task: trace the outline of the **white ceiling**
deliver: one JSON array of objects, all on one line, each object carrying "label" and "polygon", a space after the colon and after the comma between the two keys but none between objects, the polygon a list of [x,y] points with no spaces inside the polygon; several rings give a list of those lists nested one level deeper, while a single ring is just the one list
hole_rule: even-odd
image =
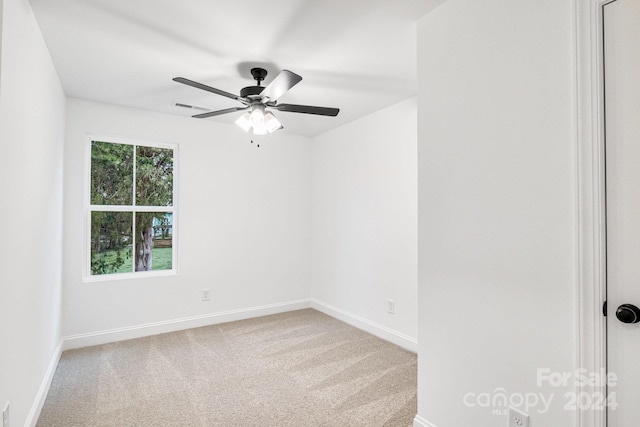
[{"label": "white ceiling", "polygon": [[[172,77],[181,76],[236,94],[244,87],[254,85],[249,70],[254,66],[262,66],[268,70],[266,85],[284,68],[303,76],[303,81],[280,98],[278,102],[341,108],[340,114],[336,118],[283,112],[275,113],[285,126],[284,132],[313,136],[416,95],[416,54],[415,21],[445,0],[139,0],[30,0],[65,91],[68,96],[186,116],[201,112],[174,106],[176,102],[204,107],[212,110],[240,106],[236,101],[173,82]],[[232,122],[242,113],[233,113],[203,120]]]}]

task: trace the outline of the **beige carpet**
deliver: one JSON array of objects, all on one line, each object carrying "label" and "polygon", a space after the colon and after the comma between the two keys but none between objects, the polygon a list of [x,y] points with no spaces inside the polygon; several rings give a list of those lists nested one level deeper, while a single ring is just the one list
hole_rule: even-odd
[{"label": "beige carpet", "polygon": [[327,426],[410,427],[416,412],[416,355],[312,309],[307,309],[253,319],[228,323],[64,352],[57,369],[37,426],[261,426]]}]

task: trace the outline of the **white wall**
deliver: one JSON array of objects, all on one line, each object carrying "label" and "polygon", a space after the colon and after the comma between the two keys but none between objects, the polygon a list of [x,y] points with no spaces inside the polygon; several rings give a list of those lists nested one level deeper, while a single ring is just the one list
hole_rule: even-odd
[{"label": "white wall", "polygon": [[531,426],[574,426],[574,412],[563,410],[565,390],[536,386],[538,367],[566,373],[575,370],[575,227],[574,126],[573,13],[571,0],[512,1],[449,0],[418,22],[419,110],[418,124],[419,192],[419,414],[415,425],[488,427],[506,425],[505,415],[492,414],[493,407],[468,407],[462,402],[466,393],[494,393],[503,387],[508,397],[529,393],[554,394],[553,406],[544,414],[541,405],[530,409]]},{"label": "white wall", "polygon": [[[230,319],[223,313],[285,303],[281,310],[309,305],[308,298],[314,298],[313,306],[415,350],[417,315],[417,227],[416,102],[414,98],[315,138],[276,134],[263,138],[260,149],[249,143],[250,137],[231,125],[130,109],[71,98],[67,104],[67,138],[65,156],[65,241],[64,262],[65,292],[64,308],[67,348],[125,338]],[[179,191],[180,215],[179,276],[157,278],[82,283],[83,241],[83,198],[87,132],[179,144]],[[212,302],[201,302],[201,289],[211,288]],[[387,314],[388,299],[396,301],[396,315]],[[179,319],[190,321],[172,325],[157,325]],[[250,310],[245,315],[259,315],[263,312]],[[105,332],[99,339],[87,337]]]},{"label": "white wall", "polygon": [[[65,315],[65,335],[74,336],[226,312],[308,299],[310,278],[311,164],[309,138],[277,133],[261,139],[254,137],[256,144],[250,144],[251,137],[233,125],[162,114],[69,98],[67,105],[67,119],[65,157],[64,311]],[[88,283],[82,282],[83,242],[83,202],[86,132],[179,144],[179,275],[173,276]],[[211,289],[211,302],[201,302],[201,291],[205,288]],[[148,329],[140,331],[139,335],[154,332]],[[117,334],[110,338],[118,339],[125,337]]]},{"label": "white wall", "polygon": [[[391,336],[383,336],[393,341],[395,332],[410,342],[400,343],[410,347],[417,337],[417,161],[417,112],[416,99],[412,98],[314,138],[312,153],[313,170],[312,237],[312,297],[320,303],[345,312],[392,332]],[[387,312],[387,300],[395,301],[396,313],[392,315]],[[376,327],[371,332],[380,333],[380,328]]]},{"label": "white wall", "polygon": [[30,425],[37,417],[45,390],[58,358],[61,335],[61,281],[64,115],[64,94],[40,31],[27,0],[3,0],[2,5],[2,24],[0,70],[0,181],[3,185],[0,189],[0,222],[2,229],[0,251],[0,410],[9,401],[12,426]]}]

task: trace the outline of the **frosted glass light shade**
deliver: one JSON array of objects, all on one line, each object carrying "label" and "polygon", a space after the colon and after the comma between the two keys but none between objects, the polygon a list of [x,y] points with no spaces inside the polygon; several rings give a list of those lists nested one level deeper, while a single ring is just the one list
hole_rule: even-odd
[{"label": "frosted glass light shade", "polygon": [[265,122],[264,124],[268,133],[271,133],[282,128],[281,124],[278,120],[271,112],[267,112],[265,115]]},{"label": "frosted glass light shade", "polygon": [[256,126],[253,127],[253,134],[256,135],[265,135],[268,133],[269,133],[263,123],[262,125]]},{"label": "frosted glass light shade", "polygon": [[255,128],[260,125],[264,124],[265,119],[265,115],[264,106],[260,104],[253,106],[250,116],[251,125]]},{"label": "frosted glass light shade", "polygon": [[236,124],[246,132],[247,132],[251,129],[250,113],[246,112],[235,121]]}]

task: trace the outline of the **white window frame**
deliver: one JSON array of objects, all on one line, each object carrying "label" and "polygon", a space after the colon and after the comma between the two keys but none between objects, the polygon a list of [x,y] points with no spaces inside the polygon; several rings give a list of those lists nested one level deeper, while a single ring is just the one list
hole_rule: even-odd
[{"label": "white window frame", "polygon": [[[100,134],[86,133],[85,151],[84,202],[84,241],[83,282],[96,282],[116,280],[124,280],[164,276],[178,275],[178,250],[179,232],[178,209],[178,176],[179,162],[178,143],[167,143]],[[93,141],[97,141],[110,143],[171,149],[173,150],[173,201],[172,206],[135,206],[136,200],[133,196],[133,205],[91,205],[91,150]],[[124,212],[172,212],[172,270],[158,270],[139,272],[116,273],[97,275],[91,275],[91,213],[97,211]],[[136,169],[134,155],[133,190],[135,192]],[[135,221],[132,223],[132,235],[136,236]],[[133,243],[135,251],[135,238]]]}]

